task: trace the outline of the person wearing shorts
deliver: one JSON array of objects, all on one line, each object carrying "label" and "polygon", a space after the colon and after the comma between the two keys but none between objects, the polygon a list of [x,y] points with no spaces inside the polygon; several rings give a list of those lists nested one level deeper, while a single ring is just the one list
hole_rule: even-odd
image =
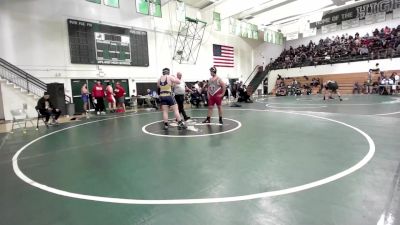
[{"label": "person wearing shorts", "polygon": [[81,96],[83,103],[83,105],[84,113],[87,114],[89,109],[89,93],[86,82],[82,87],[81,90]]},{"label": "person wearing shorts", "polygon": [[111,112],[115,112],[116,108],[116,101],[114,96],[114,92],[112,87],[110,83],[107,83],[106,90],[106,98],[108,102],[108,107],[110,111]]},{"label": "person wearing shorts", "polygon": [[123,112],[125,112],[125,93],[126,95],[125,89],[121,86],[120,82],[117,82],[116,84],[115,91],[114,89],[115,96],[117,103],[117,107],[120,111],[122,109]]},{"label": "person wearing shorts", "polygon": [[157,84],[160,91],[159,97],[161,106],[163,113],[164,130],[168,130],[169,125],[168,124],[168,117],[169,107],[172,107],[175,117],[175,118],[178,123],[178,129],[185,129],[187,128],[185,124],[181,118],[179,111],[178,106],[172,94],[172,87],[176,84],[180,84],[180,80],[170,75],[170,71],[169,68],[164,68],[162,71],[162,75],[158,80]]},{"label": "person wearing shorts", "polygon": [[223,125],[222,114],[222,105],[221,107],[223,97],[226,91],[226,85],[222,80],[221,78],[217,76],[217,71],[216,67],[211,67],[210,69],[210,73],[211,77],[208,83],[207,93],[208,99],[208,113],[207,118],[202,122],[205,123],[210,123],[211,121],[211,117],[214,105],[217,105],[219,117],[219,123]]},{"label": "person wearing shorts", "polygon": [[340,101],[342,101],[342,99],[339,92],[337,91],[339,88],[339,87],[336,81],[330,80],[328,80],[324,86],[325,87],[323,100],[326,100],[326,93],[328,90],[329,94],[329,99],[335,99],[332,96],[332,94],[337,94],[339,98]]}]

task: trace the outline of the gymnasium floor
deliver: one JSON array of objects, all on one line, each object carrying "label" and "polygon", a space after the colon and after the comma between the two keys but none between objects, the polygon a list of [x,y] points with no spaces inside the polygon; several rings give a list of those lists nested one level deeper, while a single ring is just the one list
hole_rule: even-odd
[{"label": "gymnasium floor", "polygon": [[213,124],[205,126],[199,122],[207,114],[204,109],[189,109],[188,114],[193,118],[187,131],[179,131],[173,126],[168,132],[161,130],[161,112],[134,113],[115,116],[94,117],[89,119],[37,131],[32,130],[27,133],[1,134],[0,151],[0,225],[9,225],[204,225],[208,224],[327,225],[340,225],[399,224],[400,208],[400,142],[399,138],[400,116],[400,97],[367,95],[354,96],[348,95],[342,103],[337,100],[322,101],[320,96],[261,98],[251,104],[244,104],[239,108],[225,106],[224,126]]}]

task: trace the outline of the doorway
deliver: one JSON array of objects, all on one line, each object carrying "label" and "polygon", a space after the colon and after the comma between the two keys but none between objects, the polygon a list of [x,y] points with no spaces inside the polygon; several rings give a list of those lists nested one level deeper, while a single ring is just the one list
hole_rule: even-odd
[{"label": "doorway", "polygon": [[[121,86],[125,89],[126,92],[125,99],[129,99],[129,88],[128,79],[72,79],[71,82],[71,87],[72,91],[73,101],[75,105],[75,112],[79,114],[83,112],[83,101],[81,97],[81,90],[82,86],[86,83],[88,87],[90,93],[92,89],[97,80],[100,80],[105,88],[105,84],[110,83],[115,89],[115,84],[116,82],[120,82]],[[89,107],[93,108],[93,104],[89,104],[92,105]],[[107,108],[107,103],[106,106]]]}]

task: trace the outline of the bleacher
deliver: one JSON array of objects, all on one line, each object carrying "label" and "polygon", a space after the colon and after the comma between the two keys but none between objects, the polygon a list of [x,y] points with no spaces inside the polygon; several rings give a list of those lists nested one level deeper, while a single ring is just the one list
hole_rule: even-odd
[{"label": "bleacher", "polygon": [[[368,72],[364,72],[362,73],[355,73],[337,74],[321,75],[307,76],[308,80],[304,77],[294,77],[289,80],[295,79],[302,86],[306,84],[310,85],[312,78],[320,78],[321,84],[329,80],[336,80],[339,85],[339,92],[342,94],[353,94],[354,82],[358,82],[361,87],[368,79]],[[372,83],[379,80],[380,74],[378,73],[372,73]],[[316,87],[312,87],[312,94],[317,94],[320,89],[320,86]],[[394,72],[400,74],[400,70],[392,70],[390,71],[385,71],[385,75],[391,74]],[[285,79],[285,85],[289,85],[288,79]],[[271,92],[275,94],[276,88]]]},{"label": "bleacher", "polygon": [[[297,67],[312,66],[349,62],[377,59],[400,57],[400,25],[396,28],[382,28],[381,31],[375,30],[371,36],[366,36],[362,37],[358,35],[337,37],[333,39],[328,38],[322,39],[317,43],[310,42],[307,46],[303,45],[295,49],[290,47],[289,51],[285,49],[277,59],[266,67],[266,70],[289,69]],[[356,81],[362,88],[368,79],[368,72],[340,74],[318,75],[303,77],[296,77],[297,82],[299,82],[301,87],[305,84],[310,85],[312,78],[320,78],[321,85],[325,81],[330,80],[334,80],[338,82],[339,86],[339,91],[343,94],[352,94]],[[372,83],[379,80],[379,73],[372,73]],[[320,87],[312,87],[312,94],[318,93],[321,88]],[[334,52],[330,49],[339,47],[343,50],[339,52]],[[360,52],[361,47],[369,49],[366,54]],[[387,76],[395,72],[399,73],[399,71],[384,71]],[[290,86],[291,81],[285,80],[285,87]],[[271,92],[274,94],[276,93],[277,85]]]}]

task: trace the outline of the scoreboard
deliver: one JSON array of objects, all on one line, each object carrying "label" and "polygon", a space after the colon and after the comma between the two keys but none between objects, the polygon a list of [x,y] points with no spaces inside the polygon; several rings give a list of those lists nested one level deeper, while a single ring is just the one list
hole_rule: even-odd
[{"label": "scoreboard", "polygon": [[125,28],[106,25],[95,23],[69,19],[67,21],[68,25],[69,45],[70,47],[71,63],[80,64],[97,64],[116,65],[139,66],[147,67],[149,64],[148,47],[147,32]]},{"label": "scoreboard", "polygon": [[122,35],[108,34],[97,32],[95,32],[95,37],[96,57],[97,63],[102,64],[111,64],[115,63],[123,65],[130,65],[131,61],[131,55],[130,40],[129,36]]}]

